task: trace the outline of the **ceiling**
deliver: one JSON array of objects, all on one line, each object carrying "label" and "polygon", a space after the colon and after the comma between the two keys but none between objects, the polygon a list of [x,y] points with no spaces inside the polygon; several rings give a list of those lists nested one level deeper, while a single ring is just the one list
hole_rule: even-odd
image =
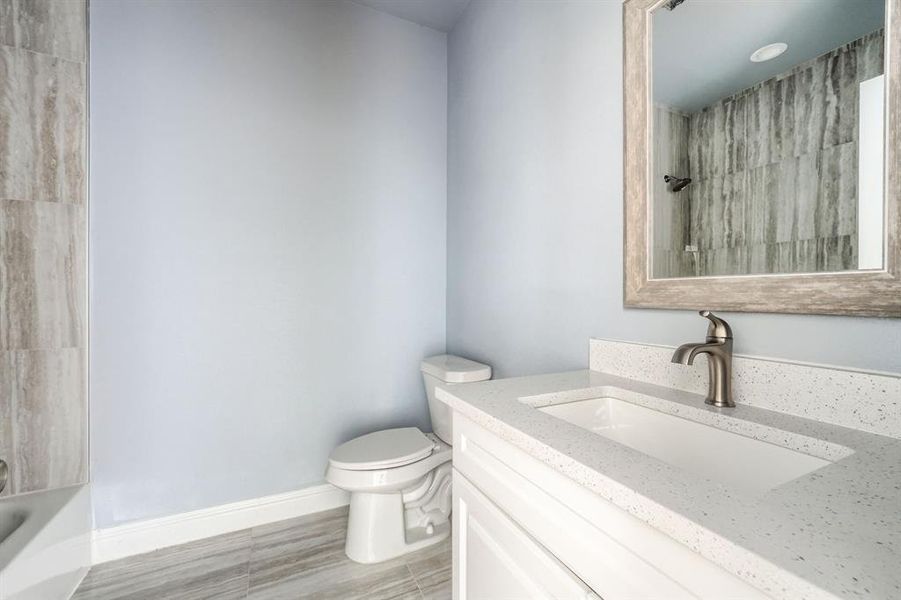
[{"label": "ceiling", "polygon": [[[653,92],[655,102],[688,112],[693,112],[716,101],[788,70],[793,66],[854,40],[883,26],[884,18],[884,0],[687,0],[672,11],[661,8],[654,12],[652,24],[653,48]],[[752,63],[749,58],[753,51],[772,42],[786,42],[790,48],[782,56],[763,63]]]},{"label": "ceiling", "polygon": [[471,0],[352,0],[355,2],[415,23],[445,32],[449,32],[453,27]]}]

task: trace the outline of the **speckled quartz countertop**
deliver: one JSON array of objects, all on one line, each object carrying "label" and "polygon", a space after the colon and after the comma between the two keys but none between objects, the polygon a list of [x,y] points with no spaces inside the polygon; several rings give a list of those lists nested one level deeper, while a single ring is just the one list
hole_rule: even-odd
[{"label": "speckled quartz countertop", "polygon": [[[490,381],[438,390],[438,398],[460,413],[777,599],[794,600],[805,598],[901,598],[901,440],[742,404],[730,410],[706,406],[701,395],[588,370]],[[765,493],[752,494],[688,472],[539,411],[534,408],[607,395],[817,456],[833,463]]]}]

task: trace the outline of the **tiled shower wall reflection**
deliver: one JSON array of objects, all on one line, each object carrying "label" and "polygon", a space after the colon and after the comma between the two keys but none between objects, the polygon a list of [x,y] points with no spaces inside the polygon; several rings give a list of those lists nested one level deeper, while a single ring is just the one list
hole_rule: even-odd
[{"label": "tiled shower wall reflection", "polygon": [[87,480],[86,313],[86,8],[83,0],[0,0],[0,457],[10,465],[10,479],[4,495],[64,486]]},{"label": "tiled shower wall reflection", "polygon": [[[857,182],[859,83],[883,73],[883,34],[880,30],[689,115],[658,106],[654,112],[655,126],[653,199],[654,221],[653,276],[668,277],[831,271],[857,269]],[[661,178],[666,174],[692,178],[693,183],[678,194],[668,191]]]}]

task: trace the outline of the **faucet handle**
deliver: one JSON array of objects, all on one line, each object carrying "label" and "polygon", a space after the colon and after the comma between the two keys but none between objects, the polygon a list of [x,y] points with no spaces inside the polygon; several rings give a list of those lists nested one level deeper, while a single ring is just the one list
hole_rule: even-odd
[{"label": "faucet handle", "polygon": [[699,311],[699,315],[708,319],[710,322],[707,333],[707,338],[728,339],[732,339],[732,330],[728,323],[724,320],[718,317],[708,310]]}]

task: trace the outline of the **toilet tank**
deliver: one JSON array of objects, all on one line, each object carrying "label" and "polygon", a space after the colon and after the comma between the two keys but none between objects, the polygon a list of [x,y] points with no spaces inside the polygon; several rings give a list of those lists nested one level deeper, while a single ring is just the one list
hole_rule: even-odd
[{"label": "toilet tank", "polygon": [[425,358],[421,364],[421,370],[427,395],[432,427],[435,434],[443,441],[448,444],[452,444],[452,417],[450,407],[435,398],[435,389],[440,386],[448,388],[469,383],[488,380],[491,378],[491,367],[487,365],[456,356],[444,354]]}]

